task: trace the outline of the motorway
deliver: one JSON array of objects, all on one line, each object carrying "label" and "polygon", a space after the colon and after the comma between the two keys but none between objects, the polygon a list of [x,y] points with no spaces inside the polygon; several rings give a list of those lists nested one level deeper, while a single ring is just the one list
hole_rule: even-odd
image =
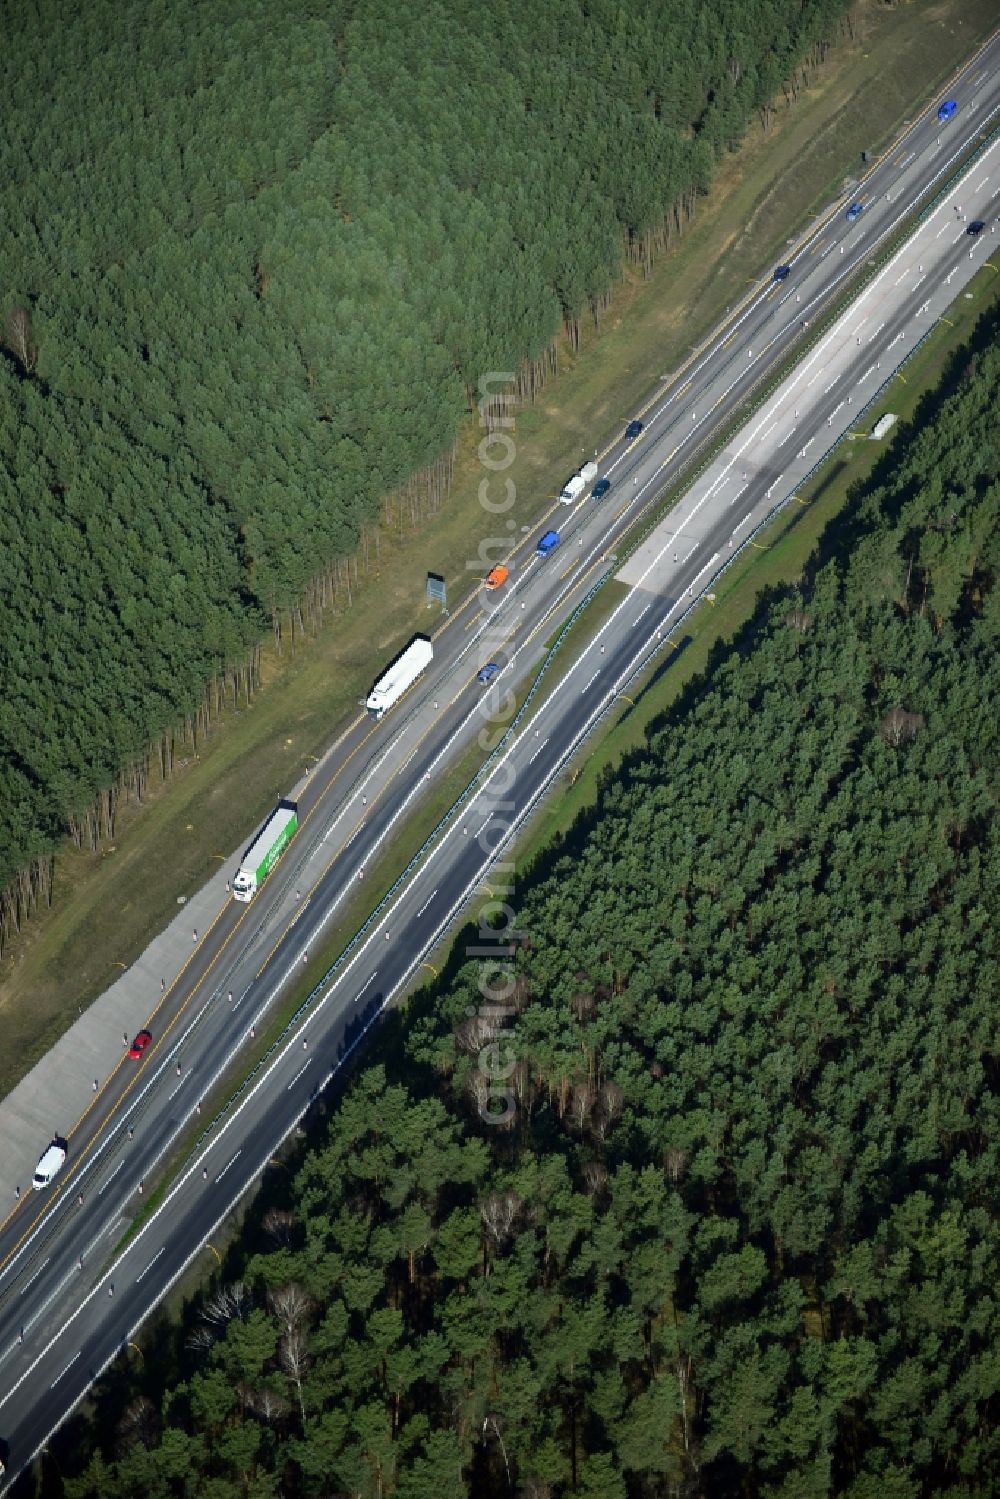
[{"label": "motorway", "polygon": [[[70,1134],[71,1158],[51,1193],[24,1198],[0,1228],[0,1427],[10,1479],[31,1459],[241,1198],[382,1009],[408,984],[475,895],[483,939],[471,955],[502,970],[506,948],[486,926],[516,920],[516,890],[494,863],[599,718],[618,706],[728,560],[838,436],[996,246],[1000,147],[985,148],[961,184],[923,217],[918,236],[875,273],[869,263],[910,207],[953,179],[958,161],[992,129],[1000,104],[999,41],[995,38],[949,88],[959,114],[940,125],[932,109],[788,255],[789,277],[756,285],[722,328],[641,414],[646,427],[638,441],[616,443],[601,459],[613,488],[604,500],[556,508],[548,521],[564,538],[550,558],[533,556],[533,535],[511,549],[513,522],[502,521],[488,564],[509,553],[513,583],[496,596],[480,592],[437,632],[433,669],[382,724],[354,721],[298,793],[304,826],[285,860],[250,908],[223,901],[155,1020],[156,1047],[140,1069],[118,1066]],[[301,978],[331,923],[430,783],[477,736],[492,756],[461,804],[328,975],[321,976],[301,1022],[265,1059],[237,1100],[204,1136],[150,1218],[121,1252],[114,1254],[180,1131],[198,1123],[202,1101],[241,1058],[276,999]],[[616,574],[629,587],[578,658],[548,665],[546,687],[512,718],[514,687],[529,681],[546,655],[545,644],[599,580]],[[759,407],[696,477],[681,500],[622,566],[615,549],[693,453],[730,428],[748,402]],[[502,1044],[485,1073],[483,1109],[499,1117],[505,1106]],[[834,327],[818,332],[824,315],[859,277],[870,283]],[[492,688],[475,684],[475,668],[493,658],[504,666]],[[800,358],[778,390],[763,390],[769,375],[793,353]],[[859,220],[848,224],[844,209],[852,199],[865,204]],[[973,216],[988,221],[978,238],[965,233]]]}]

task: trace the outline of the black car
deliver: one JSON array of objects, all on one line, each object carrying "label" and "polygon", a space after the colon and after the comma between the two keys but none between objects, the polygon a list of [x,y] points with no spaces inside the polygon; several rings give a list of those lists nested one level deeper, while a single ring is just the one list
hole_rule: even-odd
[{"label": "black car", "polygon": [[625,432],[626,439],[636,439],[643,431],[643,421],[636,419],[629,422]]},{"label": "black car", "polygon": [[970,235],[977,235],[981,233],[985,227],[984,221],[976,220],[969,224],[966,232]]},{"label": "black car", "polygon": [[608,478],[600,478],[595,484],[591,493],[593,498],[597,499],[602,497],[610,490],[611,482]]},{"label": "black car", "polygon": [[790,266],[782,264],[777,267],[772,275],[775,282],[780,282],[787,278],[790,274]]}]

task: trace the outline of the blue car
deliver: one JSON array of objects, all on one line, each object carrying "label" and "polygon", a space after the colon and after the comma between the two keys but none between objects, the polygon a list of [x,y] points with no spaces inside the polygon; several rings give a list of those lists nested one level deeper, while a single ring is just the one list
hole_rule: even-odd
[{"label": "blue car", "polygon": [[630,422],[627,427],[625,433],[626,438],[630,440],[637,438],[643,432],[643,421],[636,419]]},{"label": "blue car", "polygon": [[849,207],[846,214],[847,221],[853,223],[859,218],[863,211],[864,205],[859,202],[854,202]]},{"label": "blue car", "polygon": [[945,121],[951,119],[957,111],[957,102],[954,100],[946,100],[939,108],[937,112],[937,116],[940,121]]},{"label": "blue car", "polygon": [[482,684],[487,684],[500,672],[500,665],[496,662],[489,662],[477,672],[477,680]]},{"label": "blue car", "polygon": [[608,478],[601,478],[596,483],[591,492],[592,498],[598,499],[604,496],[610,490],[611,482]]},{"label": "blue car", "polygon": [[775,282],[780,282],[787,278],[790,274],[790,266],[782,264],[778,266],[773,273],[773,278]]},{"label": "blue car", "polygon": [[560,536],[558,532],[554,530],[548,530],[540,539],[535,550],[538,556],[547,556],[560,543]]}]

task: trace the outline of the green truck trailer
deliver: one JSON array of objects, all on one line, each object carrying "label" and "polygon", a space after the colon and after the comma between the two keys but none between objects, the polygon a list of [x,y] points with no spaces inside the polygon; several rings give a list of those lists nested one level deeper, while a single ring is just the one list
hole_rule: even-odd
[{"label": "green truck trailer", "polygon": [[233,898],[246,904],[252,900],[259,887],[283,853],[297,829],[297,804],[283,799],[272,814],[258,836],[244,855],[232,885]]}]

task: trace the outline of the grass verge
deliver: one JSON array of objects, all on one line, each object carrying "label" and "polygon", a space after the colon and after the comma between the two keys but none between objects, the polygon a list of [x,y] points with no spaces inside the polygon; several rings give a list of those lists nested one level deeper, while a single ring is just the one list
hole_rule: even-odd
[{"label": "grass verge", "polygon": [[[473,743],[431,785],[415,812],[366,869],[364,882],[356,882],[322,944],[310,950],[309,970],[303,969],[297,981],[289,985],[281,999],[264,1020],[256,1023],[252,1044],[241,1051],[239,1061],[202,1100],[202,1112],[176,1140],[156,1171],[157,1185],[146,1193],[113,1252],[117,1254],[135,1235],[162,1202],[168,1186],[207,1129],[240,1093],[248,1077],[267,1055],[315,987],[319,977],[330,969],[370,914],[373,896],[377,903],[394,884],[474,776],[487,755]],[[249,1026],[253,1017],[248,1015],[244,1023]]]},{"label": "grass verge", "polygon": [[[250,707],[226,712],[208,739],[193,749],[167,786],[154,786],[145,805],[121,812],[115,846],[95,855],[67,850],[59,855],[53,903],[5,953],[0,988],[5,1043],[0,1061],[0,1093],[8,1091],[99,992],[133,959],[205,877],[321,753],[402,639],[429,620],[422,603],[426,571],[444,574],[454,603],[480,568],[478,549],[485,518],[478,500],[478,429],[471,424],[460,446],[452,495],[442,512],[415,536],[384,535],[350,610],[293,653],[264,652],[264,688]],[[648,397],[657,373],[675,367],[741,291],[780,251],[790,227],[804,224],[864,149],[878,150],[995,25],[993,0],[914,0],[902,7],[859,6],[854,30],[794,101],[777,110],[771,130],[752,127],[741,150],[720,166],[714,187],[689,229],[644,281],[629,271],[604,319],[599,343],[591,330],[576,356],[563,355],[562,376],[516,424],[518,458],[510,472],[519,493],[515,515],[522,531],[530,531],[548,509],[556,483],[586,454],[605,443]]]},{"label": "grass verge", "polygon": [[[526,868],[550,840],[567,832],[579,813],[596,802],[601,779],[620,764],[623,757],[645,743],[648,727],[665,713],[692,679],[704,671],[717,644],[731,640],[753,615],[759,593],[767,587],[796,582],[826,528],[847,503],[854,485],[865,480],[886,450],[886,443],[844,439],[801,491],[804,505],[789,504],[758,538],[762,550],[746,550],[716,584],[714,603],[704,602],[685,624],[686,647],[664,672],[660,658],[635,684],[635,706],[625,710],[604,734],[588,742],[586,757],[563,772],[518,844],[514,856],[519,867]],[[893,411],[902,422],[911,419],[923,394],[938,384],[954,351],[968,340],[979,317],[1000,300],[1000,276],[985,267],[951,308],[948,323],[941,321],[906,366],[905,379],[895,379],[864,420],[867,429],[885,412]]]},{"label": "grass verge", "polygon": [[[717,644],[730,640],[751,618],[762,588],[796,581],[828,526],[848,503],[852,488],[866,477],[885,452],[886,444],[845,439],[802,489],[802,504],[787,506],[760,535],[760,549],[744,552],[718,582],[713,601],[704,603],[686,624],[687,647],[674,658],[663,655],[635,686],[634,703],[607,730],[588,741],[585,754],[564,772],[516,845],[514,861],[524,869],[553,838],[566,832],[578,815],[596,802],[601,780],[624,756],[644,744],[650,725],[660,718],[694,677],[704,671]],[[316,973],[328,970],[370,913],[372,896],[389,890],[467,786],[486,757],[472,745],[432,785],[400,833],[366,869],[366,879],[353,890],[323,946],[315,952],[309,976],[292,987],[258,1032],[253,1050],[243,1056],[247,1073],[265,1056],[309,994]],[[948,323],[940,322],[908,364],[904,382],[894,380],[865,423],[870,425],[889,408],[904,422],[911,418],[923,394],[939,382],[954,351],[967,341],[979,316],[1000,301],[1000,278],[985,268],[953,307]],[[114,1252],[130,1241],[163,1200],[168,1184],[206,1128],[199,1120],[177,1141],[160,1170],[161,1181],[147,1197]],[[590,638],[628,591],[611,578],[572,626],[561,647],[568,657]],[[241,1090],[243,1078],[228,1078],[204,1102],[204,1119],[215,1118]],[[432,973],[446,958],[450,941],[447,937],[433,956]],[[412,993],[424,986],[418,974],[407,988]],[[526,683],[519,694],[518,706],[530,686]],[[558,659],[550,679],[558,680]]]}]

